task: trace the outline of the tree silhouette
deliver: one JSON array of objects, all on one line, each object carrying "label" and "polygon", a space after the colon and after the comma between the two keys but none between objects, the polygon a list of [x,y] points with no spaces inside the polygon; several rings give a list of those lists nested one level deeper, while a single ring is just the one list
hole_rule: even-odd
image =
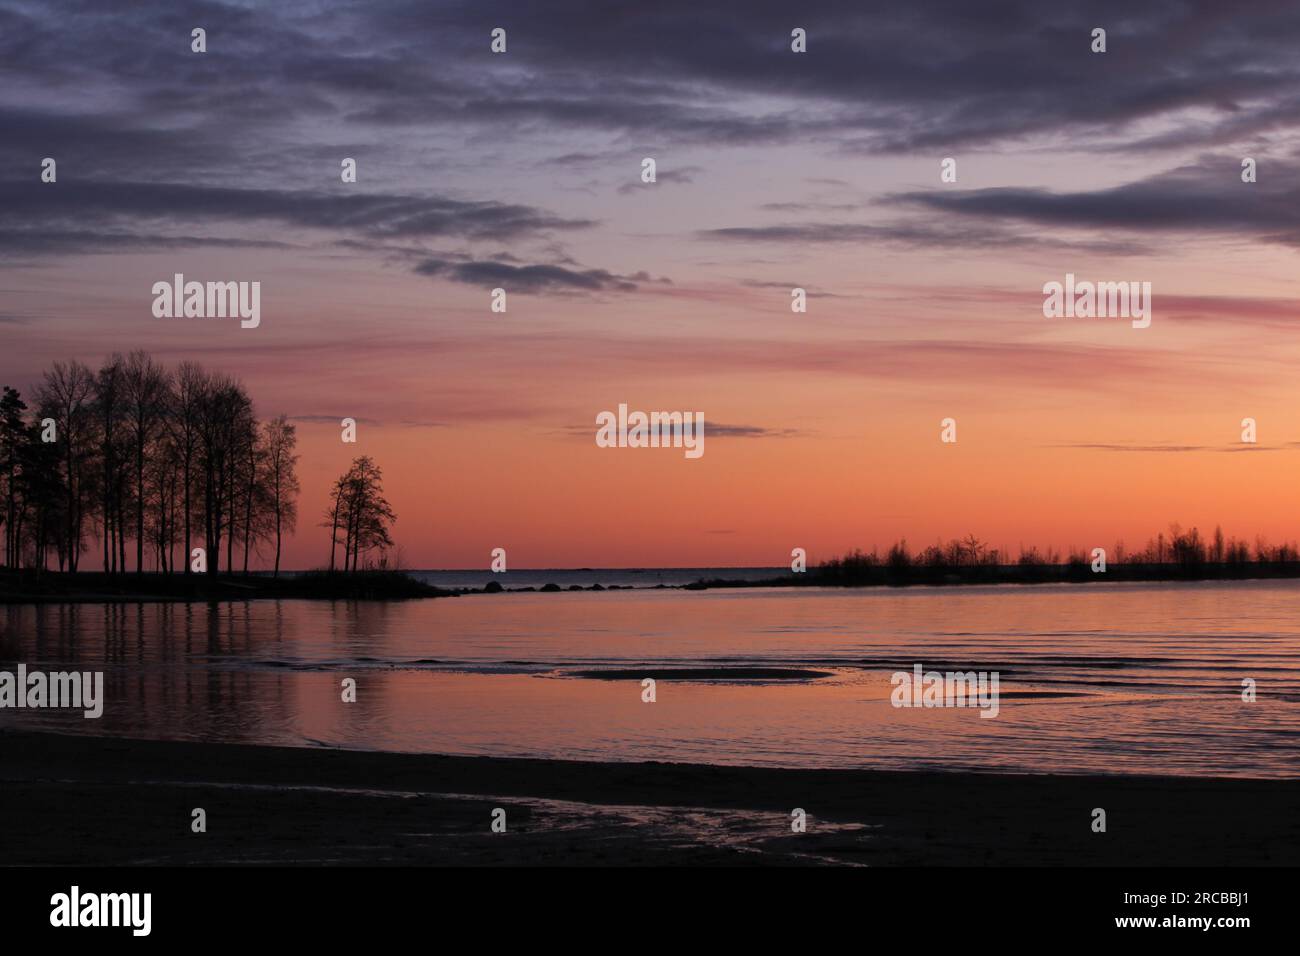
[{"label": "tree silhouette", "polygon": [[[235,542],[242,544],[244,572],[261,543],[274,543],[277,572],[284,534],[296,525],[295,431],[283,416],[264,427],[256,420],[251,399],[240,382],[187,361],[173,374],[141,350],[124,357],[113,353],[95,373],[78,361],[54,363],[35,389],[35,411],[30,413],[16,390],[6,387],[0,397],[0,522],[4,527],[4,566],[45,568],[52,548],[61,569],[76,571],[88,538],[99,538],[105,572],[126,572],[129,540],[134,542],[136,572],[144,572],[151,557],[158,571],[176,571],[175,552],[178,542],[183,549],[181,567],[189,574],[193,534],[201,533],[211,574],[219,573],[224,544],[226,572],[233,571]],[[54,441],[43,441],[43,419],[52,419]]]},{"label": "tree silhouette", "polygon": [[321,526],[331,528],[330,572],[336,570],[336,549],[339,542],[339,532],[343,531],[343,573],[355,572],[359,569],[362,556],[377,548],[382,552],[393,545],[388,528],[397,518],[383,494],[381,469],[366,455],[354,460],[348,470],[334,482],[331,505],[325,512]]},{"label": "tree silhouette", "polygon": [[295,425],[288,423],[286,416],[282,415],[268,423],[265,433],[266,455],[266,482],[273,521],[275,546],[274,574],[278,577],[281,554],[282,535],[284,531],[292,532],[296,526],[297,515],[296,496],[299,490],[299,484],[295,470],[298,457],[295,450],[297,441]]}]

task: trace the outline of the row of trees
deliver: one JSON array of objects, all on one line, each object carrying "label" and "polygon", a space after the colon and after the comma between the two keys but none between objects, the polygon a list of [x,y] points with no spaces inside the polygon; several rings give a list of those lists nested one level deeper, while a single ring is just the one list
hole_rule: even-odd
[{"label": "row of trees", "polygon": [[[899,572],[917,569],[945,570],[1016,565],[1022,567],[1048,567],[1065,564],[1086,565],[1092,562],[1091,550],[1071,549],[1065,556],[1052,548],[1022,547],[1016,558],[971,534],[913,552],[904,540],[891,545],[883,557],[877,552],[854,551],[847,555],[824,562],[819,569],[827,576],[852,576],[854,572],[878,568]],[[1207,565],[1288,564],[1300,561],[1300,550],[1295,543],[1271,545],[1262,537],[1256,538],[1253,546],[1237,538],[1225,538],[1222,528],[1215,527],[1213,537],[1207,540],[1196,527],[1185,531],[1179,524],[1170,524],[1168,536],[1163,532],[1150,539],[1142,550],[1128,551],[1122,540],[1106,551],[1108,564],[1167,565],[1193,570]]]},{"label": "row of trees", "polygon": [[[1177,523],[1171,523],[1167,534],[1162,532],[1149,539],[1145,548],[1129,552],[1123,541],[1118,541],[1108,550],[1107,561],[1112,564],[1176,566],[1191,571],[1207,565],[1242,566],[1250,564],[1288,564],[1300,561],[1300,551],[1295,542],[1272,545],[1263,536],[1257,536],[1253,544],[1235,537],[1225,538],[1221,527],[1216,526],[1213,536],[1206,540],[1196,527],[1185,530]],[[1062,555],[1050,549],[1040,554],[1034,547],[1021,552],[1018,561],[1020,565],[1039,564],[1049,565],[1062,563]],[[1090,553],[1073,548],[1065,558],[1065,563],[1086,564],[1092,561]]]},{"label": "row of trees", "polygon": [[284,416],[260,423],[244,386],[234,378],[187,361],[170,371],[143,351],[112,355],[95,371],[78,361],[55,362],[36,386],[31,410],[14,388],[5,386],[0,400],[0,494],[3,498],[4,564],[9,567],[56,568],[75,572],[91,541],[96,542],[105,572],[191,571],[190,551],[197,537],[205,549],[209,574],[225,571],[249,570],[250,556],[270,551],[278,575],[283,538],[294,530],[297,516],[296,431]]}]

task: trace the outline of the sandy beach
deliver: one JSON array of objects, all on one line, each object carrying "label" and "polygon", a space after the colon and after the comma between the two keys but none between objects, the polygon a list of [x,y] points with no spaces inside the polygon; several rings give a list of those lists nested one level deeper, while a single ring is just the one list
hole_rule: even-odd
[{"label": "sandy beach", "polygon": [[[128,740],[0,731],[0,812],[8,824],[3,862],[9,865],[271,864],[868,865],[1296,865],[1300,860],[1300,781],[771,769],[648,763],[610,763],[397,754],[321,749]],[[507,833],[491,833],[491,814],[497,806],[507,811]],[[1109,832],[1091,832],[1091,811],[1106,808]],[[206,809],[207,833],[191,833],[191,809]],[[807,810],[807,833],[791,833],[791,810]]]}]

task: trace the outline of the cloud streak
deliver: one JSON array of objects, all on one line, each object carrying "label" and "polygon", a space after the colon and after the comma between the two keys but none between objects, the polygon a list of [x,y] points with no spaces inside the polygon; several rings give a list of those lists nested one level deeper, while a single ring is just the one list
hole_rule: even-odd
[{"label": "cloud streak", "polygon": [[[445,197],[390,194],[329,194],[320,192],[230,188],[167,183],[73,181],[44,184],[33,182],[0,182],[0,220],[11,248],[21,248],[31,236],[62,236],[76,247],[75,239],[107,235],[118,240],[131,232],[107,233],[109,225],[119,223],[135,226],[159,224],[192,228],[193,223],[258,224],[366,236],[376,240],[448,238],[497,241],[537,236],[557,230],[587,229],[594,222],[557,216],[527,205],[485,201],[465,201]],[[165,242],[163,233],[151,238]]]},{"label": "cloud streak", "polygon": [[635,292],[642,283],[668,281],[654,278],[642,271],[629,276],[618,275],[602,269],[575,270],[556,265],[520,265],[499,261],[450,261],[442,259],[427,258],[417,264],[413,271],[424,276],[450,279],[457,282],[488,288],[502,287],[510,292],[539,293],[563,291],[576,292]]},{"label": "cloud streak", "polygon": [[1300,247],[1300,164],[1288,159],[1263,162],[1258,183],[1242,183],[1240,157],[1211,157],[1114,188],[1074,192],[1053,192],[1041,189],[1006,188],[918,191],[895,194],[886,201],[988,225],[1008,222],[1054,230],[1122,230],[1136,234],[1178,233],[1201,236],[1211,233]]}]

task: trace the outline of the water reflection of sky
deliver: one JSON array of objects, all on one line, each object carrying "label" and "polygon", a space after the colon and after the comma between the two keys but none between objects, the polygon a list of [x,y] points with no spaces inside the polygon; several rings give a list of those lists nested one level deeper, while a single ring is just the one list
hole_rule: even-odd
[{"label": "water reflection of sky", "polygon": [[[435,601],[11,606],[0,609],[0,667],[105,670],[106,714],[96,722],[68,712],[0,711],[0,724],[126,735],[438,752],[802,766],[914,767],[1290,776],[1300,769],[1294,741],[1300,730],[1300,589],[1290,582],[1249,584],[842,591],[624,592],[473,596]],[[889,674],[919,662],[929,669],[998,670],[1004,696],[997,719],[980,719],[977,709],[897,709],[889,705]],[[575,675],[611,668],[634,672],[661,673],[655,704],[643,704],[637,679],[597,680]],[[785,673],[800,666],[830,676],[800,681]],[[1241,701],[1242,679],[1257,681],[1258,701]],[[341,681],[357,680],[357,702],[342,702]],[[744,665],[745,680],[726,680],[728,669]]]}]

